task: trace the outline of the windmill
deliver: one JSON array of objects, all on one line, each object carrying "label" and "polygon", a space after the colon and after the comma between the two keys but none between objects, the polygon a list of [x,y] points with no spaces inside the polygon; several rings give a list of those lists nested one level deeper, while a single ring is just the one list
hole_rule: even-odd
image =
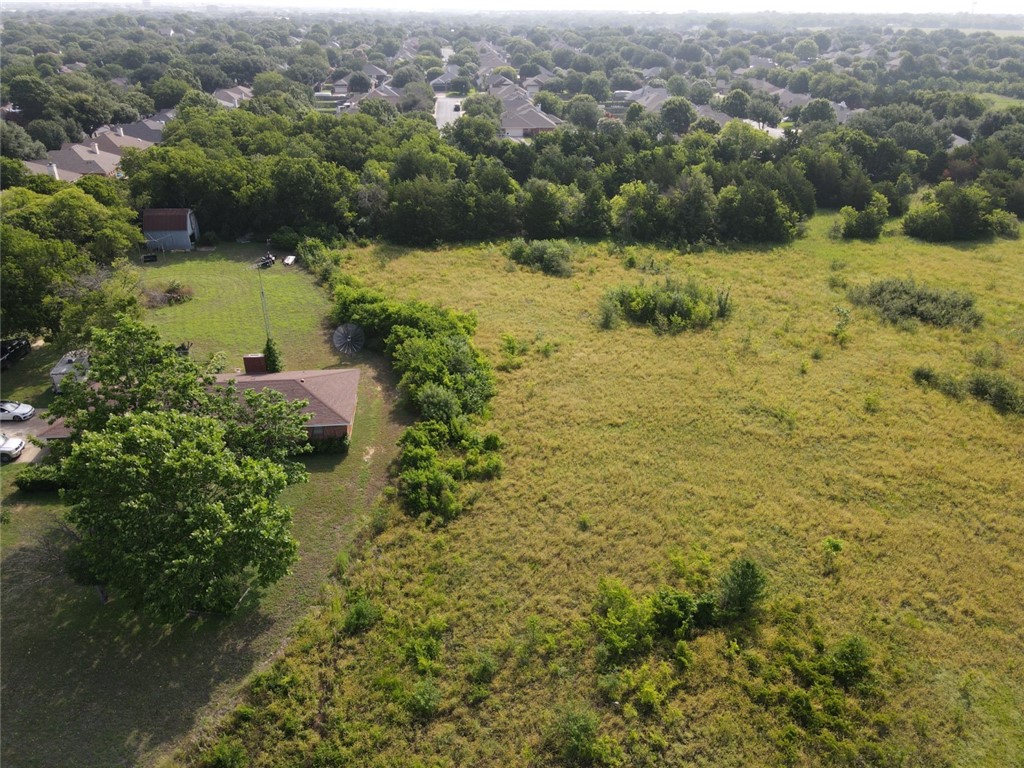
[{"label": "windmill", "polygon": [[361,350],[365,342],[365,334],[363,330],[359,325],[352,323],[346,323],[335,329],[332,338],[333,344],[338,351],[346,355],[351,355],[355,354]]}]

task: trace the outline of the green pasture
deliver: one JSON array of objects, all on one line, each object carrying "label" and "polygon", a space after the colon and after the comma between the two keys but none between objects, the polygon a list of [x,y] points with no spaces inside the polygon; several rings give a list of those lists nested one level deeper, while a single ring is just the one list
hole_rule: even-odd
[{"label": "green pasture", "polygon": [[[579,244],[572,278],[549,277],[510,265],[500,245],[422,251],[350,251],[344,269],[397,298],[422,300],[477,314],[477,344],[497,362],[506,334],[528,348],[523,366],[502,374],[489,425],[506,439],[504,475],[472,490],[472,507],[447,527],[431,530],[399,516],[349,574],[351,588],[363,590],[383,613],[379,624],[361,638],[336,635],[338,608],[308,623],[273,675],[259,680],[259,695],[222,724],[220,735],[186,751],[187,763],[232,756],[250,765],[317,764],[477,766],[586,764],[748,766],[845,764],[841,748],[801,727],[786,702],[765,705],[755,692],[778,671],[786,631],[810,644],[811,627],[827,649],[854,633],[870,648],[873,692],[857,700],[862,724],[852,736],[888,752],[873,765],[1011,766],[1024,751],[1024,614],[1019,597],[1024,549],[1024,423],[974,400],[956,401],[914,385],[910,372],[921,364],[962,375],[995,350],[1004,375],[1024,381],[1024,255],[1016,241],[935,247],[889,232],[877,243],[833,242],[827,214],[812,220],[807,237],[783,248],[693,253]],[[599,664],[590,623],[600,580],[612,577],[644,596],[665,584],[699,593],[741,554],[765,567],[772,584],[762,623],[750,629],[706,633],[694,640],[689,671],[627,703],[608,696],[609,670]],[[647,327],[598,328],[598,302],[609,286],[687,276],[732,292],[733,317],[705,332],[660,336]],[[889,325],[848,301],[845,288],[880,278],[909,276],[937,287],[973,292],[986,322],[975,331]],[[600,753],[564,751],[573,707],[595,713]],[[851,312],[846,346],[835,343],[838,307]],[[822,553],[827,536],[844,542],[833,568]],[[783,630],[790,615],[807,616],[802,630]]]}]

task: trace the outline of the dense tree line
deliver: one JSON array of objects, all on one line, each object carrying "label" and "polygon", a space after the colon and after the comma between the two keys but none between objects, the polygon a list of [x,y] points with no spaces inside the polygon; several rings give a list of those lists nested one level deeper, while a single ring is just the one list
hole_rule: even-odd
[{"label": "dense tree line", "polygon": [[[786,242],[798,234],[800,221],[820,208],[845,209],[845,236],[876,237],[887,217],[905,215],[911,194],[923,183],[972,184],[984,194],[986,219],[1008,224],[972,230],[970,236],[1013,229],[999,212],[1024,213],[1024,107],[990,108],[980,92],[1015,93],[1021,82],[1022,39],[951,30],[929,33],[860,26],[823,30],[765,27],[754,33],[712,20],[696,32],[668,20],[658,26],[513,24],[353,19],[228,17],[160,14],[89,16],[42,14],[4,25],[3,97],[17,105],[20,125],[4,125],[4,154],[28,158],[109,121],[122,121],[159,107],[177,105],[179,118],[168,125],[162,146],[123,158],[129,194],[118,205],[195,207],[204,230],[221,237],[289,232],[329,239],[348,236],[380,237],[409,245],[522,236],[533,239],[604,236],[681,245],[714,242]],[[509,63],[494,71],[514,81],[550,71],[536,102],[569,123],[526,144],[499,138],[500,101],[484,92],[468,97],[464,116],[439,133],[430,115],[429,79],[443,72],[442,47],[451,48],[447,64],[460,67],[457,91],[479,86],[480,40],[501,47]],[[397,108],[380,99],[364,100],[357,114],[325,115],[312,109],[312,87],[348,75],[353,92],[372,87],[362,67],[381,66],[405,92]],[[619,120],[606,118],[602,106],[618,91],[644,86],[666,88],[671,95],[656,114],[632,103]],[[768,126],[787,118],[794,129],[778,141],[740,121],[720,126],[694,109],[709,102],[730,115]],[[252,84],[256,98],[225,111],[201,92],[238,82]],[[784,111],[778,98],[755,86],[761,80],[815,98]],[[862,108],[840,126],[833,103]],[[91,245],[90,260],[102,262],[121,246],[118,240],[99,258]],[[953,135],[969,140],[950,150]]]},{"label": "dense tree line", "polygon": [[812,215],[818,207],[873,211],[872,231],[879,229],[879,217],[904,215],[910,195],[922,181],[945,179],[963,156],[973,169],[960,175],[989,188],[991,207],[1015,209],[1021,198],[1020,160],[1011,160],[1006,146],[1023,126],[1012,111],[1003,136],[990,136],[968,146],[970,150],[933,159],[880,130],[870,133],[857,127],[817,124],[817,128],[775,140],[749,124],[733,121],[714,134],[696,125],[677,137],[656,114],[622,122],[602,118],[593,129],[572,125],[538,136],[529,145],[499,138],[496,120],[484,110],[464,116],[440,134],[421,113],[400,114],[377,106],[366,114],[327,115],[310,112],[299,117],[234,110],[189,108],[169,127],[162,147],[126,156],[124,164],[135,206],[195,206],[206,229],[228,238],[252,231],[269,235],[282,226],[326,239],[355,234],[413,245],[525,235],[534,239],[614,236],[627,240],[680,244],[708,242],[787,242],[797,234],[799,219]]}]

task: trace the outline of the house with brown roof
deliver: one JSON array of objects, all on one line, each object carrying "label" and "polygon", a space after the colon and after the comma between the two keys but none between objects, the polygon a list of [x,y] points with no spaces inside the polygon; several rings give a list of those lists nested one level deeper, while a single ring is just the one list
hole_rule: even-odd
[{"label": "house with brown roof", "polygon": [[152,249],[164,251],[176,250],[181,251],[193,250],[200,236],[197,218],[192,210],[187,208],[152,208],[143,210],[142,227],[147,247]]},{"label": "house with brown roof", "polygon": [[290,401],[305,400],[308,404],[300,412],[311,415],[306,427],[310,441],[347,437],[351,438],[354,423],[360,374],[359,369],[332,369],[328,370],[308,370],[273,373],[248,372],[219,374],[216,378],[217,383],[223,385],[233,381],[239,391],[271,389],[280,393]]},{"label": "house with brown roof", "polygon": [[[311,416],[305,425],[310,442],[351,437],[354,425],[360,369],[303,370],[274,373],[260,372],[263,355],[250,355],[245,358],[247,372],[218,374],[215,378],[217,385],[224,386],[233,382],[240,395],[248,390],[260,391],[268,389],[278,392],[290,401],[302,400],[308,403],[300,412]],[[72,434],[62,417],[42,431],[37,437],[44,440],[68,439]]]}]

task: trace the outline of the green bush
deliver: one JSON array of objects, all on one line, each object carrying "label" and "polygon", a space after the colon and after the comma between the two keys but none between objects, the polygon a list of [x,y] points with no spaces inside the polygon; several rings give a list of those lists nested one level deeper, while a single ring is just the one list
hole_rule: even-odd
[{"label": "green bush", "polygon": [[515,262],[533,269],[537,269],[547,274],[560,277],[572,276],[573,270],[570,262],[572,251],[571,247],[564,240],[534,240],[528,242],[521,238],[516,238],[510,242],[507,253],[510,259]]},{"label": "green bush", "polygon": [[663,586],[657,590],[651,599],[652,619],[659,635],[667,639],[684,637],[689,628],[691,620],[696,610],[696,602],[691,595],[679,591],[671,587]]},{"label": "green bush", "polygon": [[345,616],[342,626],[344,633],[348,635],[360,634],[371,628],[380,618],[380,611],[364,593],[358,591],[349,596],[349,609]]},{"label": "green bush", "polygon": [[603,765],[612,762],[612,750],[603,740],[598,737],[599,717],[589,706],[580,703],[562,705],[556,710],[548,735],[547,742],[551,751],[567,764],[578,766]]},{"label": "green bush", "polygon": [[268,337],[263,351],[267,372],[272,373],[282,372],[283,366],[281,355],[280,348],[276,341]]},{"label": "green bush", "polygon": [[885,196],[879,192],[873,192],[870,201],[861,211],[849,206],[844,207],[840,210],[841,222],[841,234],[844,239],[858,239],[873,240],[879,238],[888,215],[889,203]]},{"label": "green bush", "polygon": [[406,706],[410,714],[417,719],[423,721],[428,720],[436,714],[441,704],[441,691],[432,678],[427,677],[418,681],[407,701]]},{"label": "green bush", "polygon": [[204,768],[243,768],[250,764],[249,755],[243,744],[239,739],[231,737],[224,737],[209,749],[202,753],[199,759],[199,767]]},{"label": "green bush", "polygon": [[1001,374],[990,371],[977,371],[968,377],[967,388],[971,395],[988,403],[1000,413],[1004,414],[1008,413],[1020,415],[1024,415],[1024,392],[1020,385]]},{"label": "green bush", "polygon": [[848,688],[866,679],[871,669],[871,661],[869,648],[864,640],[858,636],[850,636],[842,640],[835,649],[824,661],[822,665],[822,671],[828,674],[844,688]]},{"label": "green bush", "polygon": [[311,453],[315,455],[347,455],[351,443],[347,435],[342,437],[324,438],[310,442],[312,449]]},{"label": "green bush", "polygon": [[330,250],[321,240],[314,238],[304,238],[295,248],[299,261],[316,279],[318,283],[325,284],[330,281],[339,262],[339,254],[335,251]]},{"label": "green bush", "polygon": [[599,595],[592,621],[602,646],[602,655],[606,661],[613,663],[625,661],[651,649],[655,627],[651,604],[647,601],[639,601],[625,585],[615,580],[602,580],[599,586]]},{"label": "green bush", "polygon": [[269,239],[269,243],[272,248],[281,251],[295,251],[302,237],[293,228],[286,226],[282,226],[272,234]]},{"label": "green bush", "polygon": [[39,492],[52,492],[57,491],[64,487],[64,479],[59,464],[46,462],[27,465],[14,479],[15,486],[22,492],[28,493]]},{"label": "green bush", "polygon": [[602,327],[609,328],[614,326],[616,317],[621,314],[633,322],[651,325],[658,332],[677,333],[682,331],[707,328],[717,319],[724,319],[732,313],[732,305],[728,290],[715,294],[712,290],[702,286],[691,278],[685,284],[668,277],[663,283],[652,285],[621,286],[611,290],[606,294],[600,306],[600,323]]},{"label": "green bush", "polygon": [[909,320],[916,320],[941,327],[958,325],[965,329],[979,327],[983,318],[975,307],[975,298],[970,294],[932,288],[909,279],[890,278],[870,283],[863,287],[851,288],[848,295],[855,304],[873,306],[885,320],[894,324]]},{"label": "green bush", "polygon": [[742,558],[732,563],[720,582],[720,599],[719,604],[723,618],[727,620],[737,620],[747,617],[763,597],[767,584],[767,579],[761,568],[750,559]]}]

